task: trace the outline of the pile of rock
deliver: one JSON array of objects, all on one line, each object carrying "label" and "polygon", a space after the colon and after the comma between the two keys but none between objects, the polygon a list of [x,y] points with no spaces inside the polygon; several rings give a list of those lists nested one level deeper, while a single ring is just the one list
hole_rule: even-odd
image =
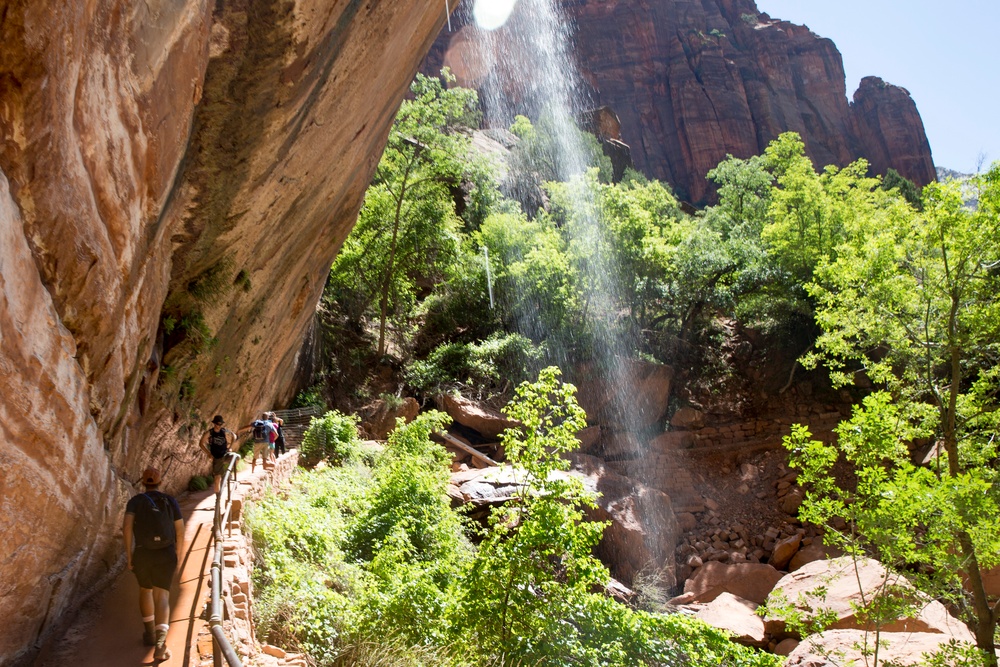
[{"label": "pile of rock", "polygon": [[778,569],[793,571],[811,561],[826,557],[830,551],[823,546],[821,530],[814,526],[801,526],[794,517],[780,526],[768,528],[763,534],[751,534],[744,525],[737,523],[724,526],[718,513],[710,509],[703,521],[680,539],[676,551],[676,561],[678,565],[678,579],[682,581],[697,573],[698,569],[711,562],[728,563],[767,563]]}]

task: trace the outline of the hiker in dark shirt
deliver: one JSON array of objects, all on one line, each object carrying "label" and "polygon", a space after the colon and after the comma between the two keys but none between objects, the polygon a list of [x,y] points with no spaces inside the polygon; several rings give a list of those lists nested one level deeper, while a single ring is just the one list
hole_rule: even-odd
[{"label": "hiker in dark shirt", "polygon": [[200,441],[199,445],[213,460],[213,468],[214,488],[217,495],[220,491],[221,478],[230,462],[230,452],[237,439],[237,435],[224,427],[224,419],[221,415],[217,415],[213,418],[212,427],[205,432]]},{"label": "hiker in dark shirt", "polygon": [[134,573],[140,586],[139,605],[144,625],[143,641],[148,646],[155,646],[154,659],[162,661],[171,657],[166,645],[170,617],[169,592],[177,566],[183,552],[184,524],[178,503],[174,498],[157,490],[161,480],[159,470],[147,467],[142,477],[146,492],[133,497],[127,504],[122,528],[128,568]]},{"label": "hiker in dark shirt", "polygon": [[274,420],[277,430],[277,438],[275,441],[275,452],[276,456],[280,456],[286,454],[286,443],[283,431],[283,419],[275,417]]}]

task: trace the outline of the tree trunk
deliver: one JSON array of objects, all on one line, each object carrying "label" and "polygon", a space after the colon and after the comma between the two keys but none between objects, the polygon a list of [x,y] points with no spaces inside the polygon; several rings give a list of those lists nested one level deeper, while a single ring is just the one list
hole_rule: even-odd
[{"label": "tree trunk", "polygon": [[391,285],[398,242],[398,237],[401,220],[401,209],[406,194],[409,175],[420,151],[419,147],[417,147],[407,164],[400,186],[399,192],[397,196],[392,231],[392,237],[390,245],[390,252],[383,279],[382,291],[380,301],[380,314],[378,352],[378,356],[382,357],[385,353],[385,338],[388,309],[388,298]]}]

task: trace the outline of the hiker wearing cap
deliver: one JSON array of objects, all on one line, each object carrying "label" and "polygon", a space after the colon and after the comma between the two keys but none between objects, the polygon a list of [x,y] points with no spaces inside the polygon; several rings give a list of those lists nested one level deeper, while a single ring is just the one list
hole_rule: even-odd
[{"label": "hiker wearing cap", "polygon": [[127,504],[122,528],[128,568],[134,573],[140,587],[139,605],[144,625],[143,642],[148,646],[155,646],[154,659],[160,661],[168,659],[171,655],[166,646],[166,639],[169,628],[169,592],[177,566],[183,552],[184,525],[178,502],[172,497],[157,490],[162,477],[156,468],[147,468],[141,477],[146,491],[133,497]]},{"label": "hiker wearing cap", "polygon": [[213,459],[212,469],[214,481],[214,487],[216,495],[220,492],[221,478],[227,468],[230,459],[229,455],[237,438],[236,434],[224,427],[225,421],[221,415],[215,415],[212,421],[212,426],[203,435],[199,444],[200,448]]}]

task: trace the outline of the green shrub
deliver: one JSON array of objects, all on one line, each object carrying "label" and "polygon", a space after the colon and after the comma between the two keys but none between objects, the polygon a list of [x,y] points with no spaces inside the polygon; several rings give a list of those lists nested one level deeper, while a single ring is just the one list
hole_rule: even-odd
[{"label": "green shrub", "polygon": [[390,434],[385,450],[379,458],[374,473],[374,483],[363,508],[346,534],[344,551],[355,561],[372,562],[382,549],[394,550],[412,559],[424,561],[445,557],[457,548],[458,521],[451,511],[445,492],[449,477],[448,456],[446,450],[429,439],[431,433],[444,428],[451,419],[443,413],[432,410],[419,416],[413,422],[397,428]]},{"label": "green shrub", "polygon": [[[572,397],[572,388],[557,382],[556,372],[544,371],[538,383],[521,387],[510,413],[526,427],[505,442],[523,474],[520,497],[495,513],[490,529],[477,549],[464,537],[460,515],[450,507],[445,491],[449,478],[446,450],[429,440],[432,433],[445,425],[448,417],[432,411],[395,431],[371,470],[363,466],[332,467],[299,474],[293,487],[248,509],[248,525],[260,558],[253,573],[259,634],[269,642],[307,653],[317,667],[360,665],[384,667],[442,667],[540,665],[731,667],[778,667],[778,658],[730,643],[725,634],[691,618],[634,610],[596,592],[609,575],[606,569],[590,553],[603,525],[583,521],[581,507],[593,501],[578,482],[561,474],[566,462],[558,455],[574,445],[583,416]],[[341,424],[352,420],[335,414]]]},{"label": "green shrub", "polygon": [[207,489],[212,485],[213,481],[211,477],[200,475],[194,475],[189,482],[188,490],[194,492],[202,491]]},{"label": "green shrub", "polygon": [[337,411],[329,411],[321,418],[312,418],[303,438],[300,451],[304,464],[314,465],[320,461],[325,461],[333,465],[342,465],[359,460],[361,455],[360,443],[357,430],[358,419],[357,415],[345,415]]},{"label": "green shrub", "polygon": [[406,371],[406,378],[409,385],[419,391],[430,393],[458,385],[473,387],[485,394],[497,393],[506,387],[523,381],[538,365],[544,354],[544,347],[535,345],[527,338],[519,334],[506,334],[496,333],[480,343],[447,343],[436,347],[426,359],[413,361]]},{"label": "green shrub", "polygon": [[315,407],[326,408],[326,402],[322,394],[323,387],[321,383],[317,383],[310,387],[301,391],[297,394],[290,407],[292,408]]}]

